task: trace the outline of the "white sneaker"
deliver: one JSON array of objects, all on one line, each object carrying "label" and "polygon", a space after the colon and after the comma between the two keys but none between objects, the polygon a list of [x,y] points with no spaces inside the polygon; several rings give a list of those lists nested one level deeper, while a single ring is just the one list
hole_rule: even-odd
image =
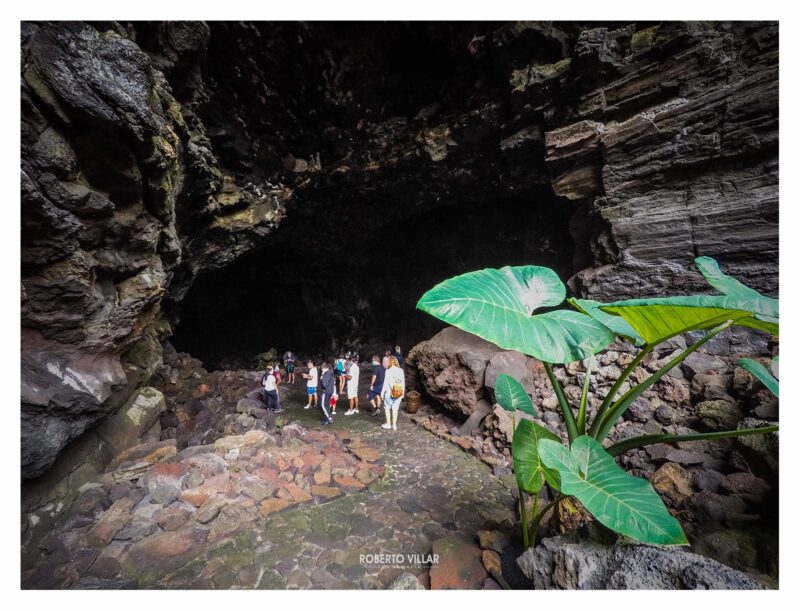
[{"label": "white sneaker", "polygon": [[392,425],[392,428],[393,430],[397,430],[397,426],[396,425]]},{"label": "white sneaker", "polygon": [[388,430],[392,428],[392,426],[390,424],[386,423],[385,422],[382,426],[383,429],[387,429]]},{"label": "white sneaker", "polygon": [[310,404],[306,404],[303,408],[303,409],[307,409],[306,410],[310,408],[311,407]]},{"label": "white sneaker", "polygon": [[352,414],[356,413],[351,410],[347,410],[344,415],[348,416],[350,415],[354,415]]}]

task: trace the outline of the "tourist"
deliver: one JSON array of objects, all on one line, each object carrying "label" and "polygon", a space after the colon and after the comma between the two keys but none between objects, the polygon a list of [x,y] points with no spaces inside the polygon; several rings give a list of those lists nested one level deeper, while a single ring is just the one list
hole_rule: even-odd
[{"label": "tourist", "polygon": [[346,377],[347,381],[347,393],[349,401],[349,410],[344,414],[346,415],[359,414],[358,399],[358,387],[360,372],[358,362],[353,359],[349,363]]},{"label": "tourist", "polygon": [[317,398],[316,393],[317,393],[318,373],[317,369],[312,361],[308,361],[307,365],[308,367],[308,373],[302,374],[302,377],[307,380],[307,386],[308,402],[304,407],[304,409],[308,409],[316,405]]},{"label": "tourist", "polygon": [[383,429],[390,429],[397,430],[397,419],[400,405],[405,393],[405,379],[404,372],[395,356],[390,357],[390,368],[386,371],[381,393],[383,399],[386,421],[382,426]]},{"label": "tourist", "polygon": [[322,425],[332,424],[333,420],[329,408],[329,403],[336,390],[335,379],[328,363],[324,362],[321,367],[322,374],[320,380],[321,395],[320,404],[323,414]]},{"label": "tourist", "polygon": [[276,379],[274,373],[273,367],[269,365],[262,379],[266,400],[267,409],[275,413],[279,413],[283,411],[280,406],[277,389]]},{"label": "tourist", "polygon": [[287,351],[284,356],[284,363],[286,368],[287,378],[287,384],[295,384],[295,376],[294,372],[296,356],[290,351]]},{"label": "tourist", "polygon": [[345,372],[345,358],[341,352],[335,362],[335,381],[337,385],[338,391],[339,394],[343,393],[345,380],[344,378]]},{"label": "tourist", "polygon": [[404,358],[403,358],[401,349],[399,345],[394,346],[394,351],[392,355],[393,356],[397,359],[400,368],[404,368]]},{"label": "tourist", "polygon": [[368,398],[373,407],[372,416],[375,416],[379,413],[381,404],[381,393],[386,370],[380,361],[378,356],[375,354],[372,358],[372,376],[370,384],[370,389]]},{"label": "tourist", "polygon": [[273,374],[275,378],[277,410],[282,411],[280,400],[280,394],[279,387],[281,383],[281,378],[280,367],[279,362],[276,361],[273,366]]}]

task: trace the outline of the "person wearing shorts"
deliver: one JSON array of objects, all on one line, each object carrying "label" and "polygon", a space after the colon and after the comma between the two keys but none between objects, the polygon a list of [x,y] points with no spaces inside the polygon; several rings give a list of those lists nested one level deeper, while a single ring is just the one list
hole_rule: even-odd
[{"label": "person wearing shorts", "polygon": [[372,375],[368,399],[373,407],[372,416],[376,416],[379,412],[381,404],[381,393],[386,370],[380,361],[379,356],[375,355],[372,358]]},{"label": "person wearing shorts", "polygon": [[308,369],[308,373],[302,374],[302,377],[307,380],[307,388],[308,402],[304,407],[304,409],[308,409],[316,405],[317,399],[318,372],[312,361],[307,362]]},{"label": "person wearing shorts", "polygon": [[347,380],[347,391],[350,408],[344,415],[350,415],[359,413],[358,400],[358,387],[360,372],[358,363],[354,359],[350,361],[346,376]]},{"label": "person wearing shorts", "polygon": [[[381,394],[383,399],[386,421],[382,426],[383,429],[397,430],[397,419],[400,405],[405,394],[405,378],[403,370],[400,366],[396,357],[392,356],[390,359],[390,366],[385,375]],[[399,396],[394,397],[393,394],[398,394],[393,389],[399,390]]]}]

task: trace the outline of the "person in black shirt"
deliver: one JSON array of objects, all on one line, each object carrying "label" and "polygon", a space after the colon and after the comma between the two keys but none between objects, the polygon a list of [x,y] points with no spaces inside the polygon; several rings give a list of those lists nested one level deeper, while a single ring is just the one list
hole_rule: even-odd
[{"label": "person in black shirt", "polygon": [[332,423],[329,406],[331,397],[335,391],[335,382],[333,373],[328,363],[323,363],[322,368],[322,373],[320,381],[321,391],[321,397],[320,404],[323,414],[322,424],[327,425]]},{"label": "person in black shirt", "polygon": [[376,415],[380,412],[381,402],[381,393],[386,369],[382,365],[378,356],[375,354],[372,358],[371,368],[372,366],[372,376],[370,384],[370,389],[368,398],[373,407],[372,416]]},{"label": "person in black shirt", "polygon": [[399,345],[398,345],[394,347],[394,351],[391,355],[397,358],[400,368],[404,368],[404,358],[403,358],[401,349]]}]

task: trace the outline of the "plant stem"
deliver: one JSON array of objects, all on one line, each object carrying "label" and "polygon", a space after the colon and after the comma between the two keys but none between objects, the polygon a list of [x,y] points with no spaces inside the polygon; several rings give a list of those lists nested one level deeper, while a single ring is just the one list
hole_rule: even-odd
[{"label": "plant stem", "polygon": [[529,539],[529,534],[527,518],[527,513],[524,498],[524,494],[522,490],[518,488],[519,495],[520,511],[520,519],[522,527],[523,541],[524,550],[530,546]]},{"label": "plant stem", "polygon": [[674,443],[686,441],[691,441],[739,437],[748,435],[763,434],[777,431],[779,429],[778,425],[766,427],[728,431],[679,435],[663,434],[649,435],[628,439],[610,446],[606,451],[613,456],[616,456],[630,450],[657,443]]},{"label": "plant stem", "polygon": [[542,361],[551,384],[555,392],[560,406],[567,430],[570,443],[579,436],[573,412],[568,402],[561,386],[554,374],[550,363]]},{"label": "plant stem", "polygon": [[725,329],[729,328],[734,323],[733,319],[728,321],[708,331],[705,336],[693,344],[667,363],[643,382],[633,387],[623,394],[621,398],[611,406],[597,430],[595,437],[599,442],[605,437],[616,422],[634,401],[639,396],[674,367],[712,338]]},{"label": "plant stem", "polygon": [[535,540],[538,530],[540,524],[543,518],[551,509],[555,507],[557,503],[564,498],[564,495],[558,494],[555,499],[546,505],[541,511],[537,513],[533,517],[532,526],[533,536],[535,545]]},{"label": "plant stem", "polygon": [[655,346],[646,345],[634,359],[623,371],[606,395],[597,412],[589,431],[589,435],[596,438],[597,432],[608,408],[614,399],[616,394],[621,386],[625,382],[635,369],[653,349]]},{"label": "plant stem", "polygon": [[541,491],[538,491],[534,496],[533,514],[530,535],[529,534],[530,542],[530,547],[535,546],[536,542],[538,527],[538,523],[536,519],[538,514],[539,495]]},{"label": "plant stem", "polygon": [[[529,545],[529,536],[526,511],[523,490],[518,486],[518,496],[521,525],[524,549],[527,549]],[[513,442],[513,437],[516,433],[516,412],[512,412],[512,444]]]},{"label": "plant stem", "polygon": [[588,392],[590,383],[594,357],[590,355],[586,369],[584,383],[582,391],[577,422],[576,424],[579,435],[584,435],[586,430],[586,412],[588,400]]}]

